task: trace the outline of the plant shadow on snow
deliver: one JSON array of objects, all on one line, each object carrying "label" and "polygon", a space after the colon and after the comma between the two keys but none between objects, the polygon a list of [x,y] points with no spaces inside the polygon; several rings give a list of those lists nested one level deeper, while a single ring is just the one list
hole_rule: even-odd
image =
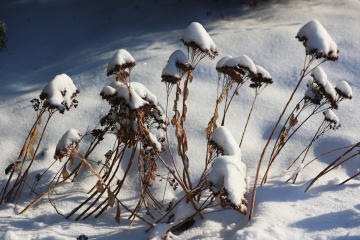
[{"label": "plant shadow on snow", "polygon": [[[315,156],[319,156],[325,153],[333,150],[339,148],[351,145],[352,143],[345,139],[339,138],[331,138],[329,137],[319,140],[319,142],[315,145],[314,150],[314,154]],[[354,175],[359,172],[358,171],[359,167],[358,160],[360,160],[360,159],[359,155],[353,159],[350,160],[343,164],[338,168],[337,168],[332,171],[336,171],[341,168],[345,170],[349,177]],[[347,149],[344,149],[319,157],[318,161],[320,161],[324,163],[329,164],[344,153]]]}]

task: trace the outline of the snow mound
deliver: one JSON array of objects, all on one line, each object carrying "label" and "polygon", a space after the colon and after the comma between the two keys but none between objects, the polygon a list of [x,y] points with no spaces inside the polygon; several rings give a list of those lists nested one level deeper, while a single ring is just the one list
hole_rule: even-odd
[{"label": "snow mound", "polygon": [[306,49],[306,55],[314,55],[318,58],[325,58],[329,60],[336,61],[338,58],[338,53],[339,51],[336,43],[332,39],[326,30],[321,24],[318,20],[311,20],[302,27],[297,34],[296,38],[303,43]]},{"label": "snow mound", "polygon": [[60,113],[64,113],[65,109],[68,110],[73,106],[76,107],[78,102],[75,98],[79,91],[74,84],[72,80],[67,74],[61,74],[56,76],[53,80],[50,81],[42,91],[40,95],[40,99],[45,100],[43,105],[51,109],[59,109]]}]

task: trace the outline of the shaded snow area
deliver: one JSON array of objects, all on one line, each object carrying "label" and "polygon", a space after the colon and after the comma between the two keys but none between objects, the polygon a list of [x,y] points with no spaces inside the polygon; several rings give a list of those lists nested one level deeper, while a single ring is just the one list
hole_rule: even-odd
[{"label": "shaded snow area", "polygon": [[[344,162],[320,178],[306,191],[311,181],[337,158],[341,162],[359,151],[358,145],[349,155],[341,157],[347,149],[359,141],[360,44],[360,0],[258,1],[256,6],[250,7],[247,1],[166,0],[100,1],[75,0],[71,1],[5,0],[0,2],[0,20],[6,22],[7,50],[0,53],[0,150],[1,154],[0,183],[1,198],[11,171],[16,168],[7,192],[16,180],[17,172],[22,167],[22,174],[32,164],[18,202],[5,201],[0,204],[0,239],[9,240],[45,239],[49,240],[72,239],[159,239],[167,233],[167,239],[285,239],[360,239],[360,159],[358,155],[351,161]],[[149,148],[139,152],[140,146],[134,147],[134,152],[126,151],[118,165],[116,177],[107,191],[123,183],[120,193],[99,217],[92,216],[76,221],[81,211],[65,219],[68,214],[86,200],[92,187],[104,187],[94,173],[109,167],[102,160],[123,152],[108,151],[114,147],[113,134],[102,135],[92,129],[100,129],[99,120],[116,109],[127,117],[113,125],[109,132],[121,135],[124,129],[128,132],[144,130],[146,134],[133,133],[123,139],[142,138]],[[313,61],[273,136],[281,135],[278,146],[304,121],[300,128],[283,147],[270,169],[266,184],[260,186],[276,139],[271,141],[259,171],[259,178],[252,221],[248,220],[256,173],[261,153],[282,110],[297,84],[305,61]],[[70,156],[84,156],[87,146],[93,144],[91,136],[105,137],[86,160],[88,165],[77,171],[75,181],[68,180],[25,212],[19,214],[35,199],[67,174],[81,161],[75,158],[60,170]],[[176,176],[183,176],[183,165],[189,163],[189,178],[193,183],[192,199],[211,199],[216,203],[197,215],[195,209],[202,209],[201,201],[190,201],[158,156],[171,168],[176,163],[178,167]],[[146,222],[137,217],[132,223],[128,209],[134,210],[140,202],[141,192],[140,183],[145,185],[145,178],[139,178],[138,169],[146,169],[152,181],[150,189],[158,208],[151,208],[153,220],[143,206],[138,213]],[[210,136],[205,131],[223,88],[229,90],[229,98],[218,101],[217,128]],[[47,111],[40,120],[31,103],[55,112],[47,123]],[[231,68],[236,76],[235,80],[220,74],[222,68]],[[263,82],[249,83],[259,77],[274,83],[263,89]],[[289,121],[289,132],[281,129],[290,113],[295,109]],[[199,197],[196,187],[200,181],[207,184]],[[288,168],[295,156],[307,157]],[[207,148],[213,155],[206,168]],[[246,123],[246,135],[239,149],[239,143]],[[182,89],[184,78],[189,78],[186,92]],[[108,191],[99,198],[99,203],[112,194]],[[302,156],[300,152],[311,142],[311,147]],[[182,159],[178,154],[187,147],[186,156]],[[31,158],[21,162],[26,151]],[[115,109],[118,102],[128,107]],[[224,127],[219,125],[225,111]],[[127,168],[129,158],[134,159],[131,167]],[[353,175],[357,176],[343,184],[338,185]],[[177,148],[179,140],[184,141],[181,149]],[[224,111],[224,105],[231,101],[230,107]],[[149,162],[138,160],[146,155]],[[144,112],[151,114],[139,120]],[[254,85],[257,94],[254,106]],[[250,110],[252,114],[248,125],[247,121]],[[128,177],[121,183],[125,171]],[[182,133],[177,138],[175,129]],[[233,91],[238,83],[243,85]],[[46,123],[46,133],[41,134]],[[327,131],[329,126],[337,131]],[[163,131],[168,123],[168,132]]]}]

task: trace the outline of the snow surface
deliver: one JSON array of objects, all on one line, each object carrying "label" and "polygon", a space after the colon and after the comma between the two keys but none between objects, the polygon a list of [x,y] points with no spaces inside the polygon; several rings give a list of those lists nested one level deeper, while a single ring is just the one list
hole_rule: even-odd
[{"label": "snow surface", "polygon": [[[304,60],[304,47],[294,38],[301,27],[312,19],[318,19],[336,42],[341,50],[338,61],[320,65],[335,84],[345,79],[352,87],[354,101],[343,101],[336,113],[342,120],[342,127],[317,140],[309,154],[309,159],[338,147],[350,145],[359,141],[359,104],[356,93],[360,92],[359,43],[360,1],[354,0],[332,1],[322,0],[300,1],[259,1],[256,7],[252,8],[235,0],[225,1],[160,0],[156,1],[104,1],[100,2],[80,0],[72,1],[0,1],[0,15],[7,25],[8,43],[7,51],[0,53],[0,132],[1,165],[3,170],[17,158],[22,144],[36,117],[29,100],[38,96],[51,78],[62,72],[67,73],[81,92],[78,96],[79,106],[66,114],[54,117],[50,122],[32,169],[30,179],[54,162],[53,155],[58,141],[69,128],[76,128],[82,133],[95,127],[101,114],[106,114],[109,106],[98,95],[102,88],[111,82],[106,76],[107,65],[117,48],[127,49],[138,62],[131,75],[156,95],[159,103],[165,106],[166,93],[165,86],[161,85],[161,73],[169,56],[175,49],[184,49],[180,40],[185,29],[192,21],[201,22],[215,43],[220,56],[237,56],[246,54],[270,72],[276,83],[264,90],[258,98],[248,130],[247,139],[243,142],[241,151],[248,175],[253,180],[260,153],[277,118],[298,79]],[[302,170],[296,184],[284,182],[294,173],[284,171],[306,140],[314,135],[318,125],[308,122],[283,151],[271,170],[267,184],[258,188],[253,221],[248,222],[246,217],[233,210],[205,214],[203,219],[196,218],[193,227],[175,234],[182,239],[358,239],[360,235],[359,177],[341,186],[336,185],[357,172],[358,164],[344,164],[332,174],[325,175],[305,194],[307,183],[339,155],[323,157]],[[83,233],[91,239],[148,239],[150,234],[141,221],[137,221],[129,228],[128,214],[122,208],[120,224],[114,222],[115,212],[111,207],[99,219],[91,218],[81,221],[67,220],[56,212],[46,198],[25,214],[17,214],[36,197],[27,192],[17,204],[0,204],[0,239],[75,239]],[[196,179],[202,171],[206,149],[204,129],[213,113],[213,107],[216,101],[217,73],[215,69],[219,57],[212,61],[203,59],[193,73],[195,79],[190,85],[190,93],[187,101],[188,109],[186,127],[189,144],[190,172],[192,179]],[[58,189],[53,199],[60,213],[67,214],[87,197],[86,193],[93,183],[89,173],[83,171],[81,181],[74,183],[70,182]],[[244,87],[229,110],[226,124],[238,143],[253,99],[253,90]],[[128,206],[134,206],[139,192],[136,166],[131,170],[120,198]],[[97,162],[111,147],[109,142],[102,142],[90,161]],[[165,183],[156,181],[154,185],[155,194],[163,196]],[[39,184],[46,189],[45,180],[51,178],[56,172],[52,167]],[[176,193],[168,188],[165,195],[164,204],[170,201]],[[303,83],[293,102],[299,102],[306,87]],[[1,188],[7,178],[4,171],[0,171]],[[323,121],[322,116],[312,121]],[[174,136],[170,143],[177,142]],[[264,172],[264,165],[259,174]]]}]

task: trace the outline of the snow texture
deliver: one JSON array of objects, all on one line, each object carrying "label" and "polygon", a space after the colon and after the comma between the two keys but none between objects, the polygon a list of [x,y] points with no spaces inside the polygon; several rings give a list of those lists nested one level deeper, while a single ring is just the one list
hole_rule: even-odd
[{"label": "snow texture", "polygon": [[194,43],[199,46],[202,50],[208,52],[208,51],[215,52],[217,51],[215,43],[201,24],[197,22],[192,22],[186,29],[182,35],[182,39],[185,43],[189,44]]},{"label": "snow texture", "polygon": [[340,127],[340,123],[339,119],[335,113],[330,109],[326,109],[328,110],[325,110],[323,114],[324,114],[325,120],[326,121],[327,121],[333,124],[332,127],[332,128],[336,129]]},{"label": "snow texture", "polygon": [[331,60],[337,60],[338,56],[338,50],[337,45],[332,39],[326,30],[321,24],[318,20],[311,20],[302,27],[299,31],[296,36],[299,40],[303,42],[306,49],[306,53],[310,55],[315,54],[319,58],[323,57],[328,58]]},{"label": "snow texture", "polygon": [[231,58],[233,57],[230,55],[228,55],[223,57],[219,60],[218,61],[216,65],[217,70],[218,68],[222,68],[224,66],[225,62]]},{"label": "snow texture", "polygon": [[57,75],[54,79],[50,81],[42,91],[40,95],[40,99],[45,99],[44,104],[50,108],[56,108],[62,113],[67,109],[68,111],[73,104],[73,98],[78,92],[78,90],[69,76],[65,74],[60,74],[62,75]]},{"label": "snow texture", "polygon": [[107,67],[107,71],[108,75],[113,74],[111,73],[116,72],[119,70],[124,70],[129,67],[131,68],[135,64],[135,60],[133,57],[127,50],[123,49],[119,49],[113,56],[109,62]]},{"label": "snow texture", "polygon": [[335,89],[339,95],[345,98],[352,99],[352,89],[350,85],[345,81],[343,81],[339,82],[336,86]]}]

